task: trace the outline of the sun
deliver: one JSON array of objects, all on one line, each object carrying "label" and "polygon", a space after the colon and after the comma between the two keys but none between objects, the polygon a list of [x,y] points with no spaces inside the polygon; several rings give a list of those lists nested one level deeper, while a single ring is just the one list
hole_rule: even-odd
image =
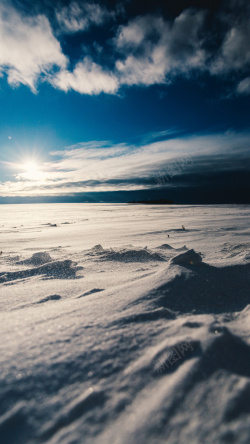
[{"label": "sun", "polygon": [[24,160],[26,161],[23,161],[21,168],[22,166],[23,173],[21,174],[23,178],[34,181],[40,180],[42,174],[41,167],[38,162],[39,161],[31,160]]},{"label": "sun", "polygon": [[38,164],[34,161],[29,161],[25,162],[23,166],[25,171],[29,173],[31,173],[35,172],[39,170]]}]

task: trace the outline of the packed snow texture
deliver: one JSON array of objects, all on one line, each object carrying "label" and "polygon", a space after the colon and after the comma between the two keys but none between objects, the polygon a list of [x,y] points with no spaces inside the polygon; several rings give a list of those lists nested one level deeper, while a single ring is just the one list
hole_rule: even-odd
[{"label": "packed snow texture", "polygon": [[250,340],[249,336],[250,314],[250,248],[249,233],[250,208],[245,206],[163,206],[85,204],[2,205],[0,225],[0,330],[1,336],[0,371],[0,443],[7,444],[59,443],[64,444],[164,444],[208,444],[225,443],[250,444]]}]

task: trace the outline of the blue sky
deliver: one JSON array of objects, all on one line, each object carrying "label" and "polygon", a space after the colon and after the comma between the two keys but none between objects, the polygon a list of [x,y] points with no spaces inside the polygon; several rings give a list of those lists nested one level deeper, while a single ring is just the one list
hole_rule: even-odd
[{"label": "blue sky", "polygon": [[13,0],[1,2],[0,9],[0,202],[62,200],[108,200],[124,201],[135,198],[169,197],[180,203],[235,202],[249,202],[250,136],[249,114],[250,96],[250,10],[248,0],[212,1],[149,1],[145,2],[129,1],[110,2]]}]

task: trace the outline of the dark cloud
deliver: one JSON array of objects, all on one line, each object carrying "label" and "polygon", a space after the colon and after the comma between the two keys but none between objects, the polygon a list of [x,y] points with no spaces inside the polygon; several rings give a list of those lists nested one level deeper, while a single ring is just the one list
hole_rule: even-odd
[{"label": "dark cloud", "polygon": [[174,200],[174,204],[250,204],[250,194],[249,173],[245,171],[239,171],[235,172],[226,172],[221,174],[211,173],[205,176],[196,176],[196,182],[192,176],[185,177],[185,185],[178,184],[178,186],[167,186],[159,188],[151,188],[144,190],[94,192],[76,193],[58,196],[46,195],[46,190],[44,196],[22,197],[0,197],[0,204],[7,203],[36,203],[59,202],[128,202],[134,200],[147,200],[164,198]]}]

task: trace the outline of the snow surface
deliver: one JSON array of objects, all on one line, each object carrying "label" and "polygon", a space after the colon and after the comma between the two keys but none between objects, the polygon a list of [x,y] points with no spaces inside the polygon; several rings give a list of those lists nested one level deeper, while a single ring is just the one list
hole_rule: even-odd
[{"label": "snow surface", "polygon": [[250,208],[246,206],[159,206],[88,204],[43,204],[39,205],[2,205],[0,224],[0,337],[0,442],[4,444],[56,443],[65,444],[95,444],[200,443],[205,444],[250,442],[250,341],[249,337],[250,313],[250,231],[249,224]]}]

